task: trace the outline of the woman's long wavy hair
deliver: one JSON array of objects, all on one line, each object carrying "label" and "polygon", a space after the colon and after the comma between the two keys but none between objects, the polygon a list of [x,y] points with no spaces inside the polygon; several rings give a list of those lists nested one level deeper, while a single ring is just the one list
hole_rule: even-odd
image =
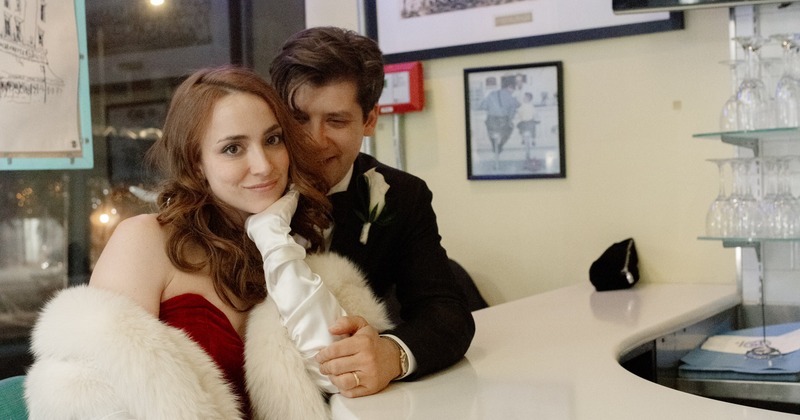
[{"label": "woman's long wavy hair", "polygon": [[[264,299],[266,292],[262,261],[258,249],[248,237],[244,228],[245,221],[238,210],[216,198],[201,173],[201,144],[216,103],[227,95],[239,92],[255,95],[266,101],[281,126],[290,160],[289,181],[301,194],[296,212],[291,223],[292,231],[308,240],[311,252],[319,250],[324,242],[322,231],[329,226],[331,206],[325,194],[328,188],[321,173],[313,143],[304,129],[294,119],[274,89],[250,69],[232,66],[198,70],[179,85],[172,98],[161,137],[148,153],[148,159],[160,172],[164,180],[161,184],[157,201],[159,222],[168,232],[166,251],[172,263],[182,271],[191,272],[207,271],[211,277],[217,294],[231,306],[245,311]],[[235,305],[230,295],[237,297],[243,304]]]}]

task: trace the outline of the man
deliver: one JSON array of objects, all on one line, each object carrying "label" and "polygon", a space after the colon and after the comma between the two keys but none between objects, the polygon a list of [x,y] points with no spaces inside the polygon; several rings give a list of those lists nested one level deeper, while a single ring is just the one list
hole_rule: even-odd
[{"label": "man", "polygon": [[516,78],[507,77],[501,79],[501,88],[492,92],[486,96],[480,104],[478,109],[487,111],[485,123],[492,146],[494,156],[497,161],[504,145],[508,140],[513,131],[513,126],[512,121],[521,103],[515,98],[513,94],[516,84]]},{"label": "man", "polygon": [[[332,334],[349,336],[320,351],[317,357],[322,373],[327,374],[343,395],[350,397],[374,394],[396,379],[414,379],[450,366],[463,357],[474,335],[474,323],[463,292],[454,279],[446,252],[441,245],[430,191],[421,179],[385,165],[368,155],[360,153],[363,137],[373,135],[378,117],[376,106],[384,85],[382,53],[374,41],[351,31],[332,27],[318,27],[301,31],[288,39],[272,63],[270,74],[274,85],[320,148],[320,161],[331,189],[334,223],[329,249],[354,261],[364,272],[375,294],[386,301],[398,326],[388,331],[377,331],[356,314],[339,319],[331,329]],[[385,204],[375,213],[368,203],[378,201],[385,193]],[[388,183],[388,190],[377,187]]]}]

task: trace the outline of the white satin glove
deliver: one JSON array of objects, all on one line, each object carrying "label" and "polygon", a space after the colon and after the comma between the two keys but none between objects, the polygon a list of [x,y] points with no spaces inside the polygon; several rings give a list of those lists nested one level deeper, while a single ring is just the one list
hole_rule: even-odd
[{"label": "white satin glove", "polygon": [[249,237],[254,241],[262,256],[268,295],[276,304],[283,324],[305,361],[306,369],[319,388],[329,393],[339,392],[327,376],[320,373],[318,363],[313,359],[317,352],[338,339],[329,333],[328,328],[340,317],[346,315],[343,309],[318,276],[312,272],[304,260],[306,254],[304,248],[296,243],[290,234],[290,221],[297,207],[299,195],[298,191],[290,190],[289,192],[262,212],[248,217],[245,226]]}]

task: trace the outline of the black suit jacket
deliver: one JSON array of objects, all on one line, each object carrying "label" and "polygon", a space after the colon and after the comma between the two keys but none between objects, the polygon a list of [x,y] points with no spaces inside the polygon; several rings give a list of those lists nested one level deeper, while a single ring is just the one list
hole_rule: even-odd
[{"label": "black suit jacket", "polygon": [[[432,207],[432,194],[423,180],[383,164],[367,154],[360,154],[355,161],[353,175],[347,190],[332,199],[334,206],[334,228],[331,244],[331,251],[344,255],[356,263],[365,273],[369,284],[377,296],[386,301],[398,325],[394,330],[384,332],[396,335],[410,348],[417,362],[417,370],[407,378],[412,379],[448,367],[461,359],[467,350],[474,335],[475,325],[463,291],[454,278],[445,249],[441,246],[436,217]],[[370,229],[367,244],[359,243],[363,221],[357,216],[357,210],[364,212],[366,208],[356,191],[356,184],[365,172],[374,167],[383,175],[389,187],[386,197],[385,211],[393,219],[386,225],[373,224]]]}]

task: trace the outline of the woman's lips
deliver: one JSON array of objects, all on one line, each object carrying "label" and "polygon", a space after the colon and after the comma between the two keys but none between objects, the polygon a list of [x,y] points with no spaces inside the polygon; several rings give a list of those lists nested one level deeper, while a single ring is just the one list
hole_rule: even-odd
[{"label": "woman's lips", "polygon": [[271,181],[273,182],[268,182],[256,184],[254,185],[244,187],[249,190],[263,191],[273,189],[274,187],[277,183],[277,181]]}]

